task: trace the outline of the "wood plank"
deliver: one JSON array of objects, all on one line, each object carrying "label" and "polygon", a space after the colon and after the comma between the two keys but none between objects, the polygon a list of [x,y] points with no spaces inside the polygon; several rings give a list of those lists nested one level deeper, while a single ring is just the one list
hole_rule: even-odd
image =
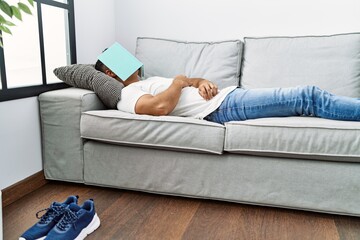
[{"label": "wood plank", "polygon": [[135,239],[181,239],[188,226],[201,203],[201,201],[197,200],[175,197],[162,197],[157,199],[156,203],[153,207],[151,212],[147,216],[143,222],[142,221],[143,226],[136,236],[135,234]]},{"label": "wood plank", "polygon": [[[141,219],[145,211],[149,209],[153,205],[154,197],[141,194],[137,194],[129,193],[125,192],[122,197],[118,199],[110,205],[105,208],[103,212],[98,212],[99,217],[101,221],[101,231],[96,231],[88,237],[89,240],[94,239],[123,239],[122,236],[130,237],[141,225],[137,219]],[[120,229],[123,230],[119,233],[118,233]]]},{"label": "wood plank", "polygon": [[340,216],[334,216],[335,220],[335,222],[340,238],[340,239],[353,240],[359,240],[360,238],[360,218],[356,217]]},{"label": "wood plank", "polygon": [[285,240],[327,239],[334,240],[339,238],[335,224],[331,215],[303,212],[302,211],[288,210],[265,207],[250,206],[232,203],[210,201],[202,203],[184,235],[182,239],[225,239],[229,240],[234,239],[270,239]]},{"label": "wood plank", "polygon": [[2,190],[3,206],[4,207],[5,207],[14,202],[18,200],[28,194],[43,186],[49,181],[45,179],[44,172],[40,171],[26,178],[21,181],[10,186]]},{"label": "wood plank", "polygon": [[99,216],[101,220],[107,224],[103,225],[101,231],[95,232],[88,239],[137,239],[180,239],[187,226],[199,205],[198,200],[189,199],[185,199],[167,196],[161,196],[136,192],[126,192],[121,198],[110,206],[103,212]]}]

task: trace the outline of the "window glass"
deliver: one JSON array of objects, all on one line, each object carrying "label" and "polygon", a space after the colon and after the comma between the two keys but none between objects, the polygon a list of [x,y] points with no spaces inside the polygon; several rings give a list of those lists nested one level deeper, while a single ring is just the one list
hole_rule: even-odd
[{"label": "window glass", "polygon": [[[18,26],[11,27],[12,35],[7,34],[3,34],[4,53],[7,81],[8,88],[11,88],[42,84],[41,59],[40,55],[39,38],[38,24],[36,7],[36,3],[34,1],[34,6],[31,10],[33,14],[32,15],[22,14],[23,21],[19,21],[15,19],[11,20],[13,22]],[[15,0],[13,4],[17,4]]]},{"label": "window glass", "polygon": [[43,32],[44,40],[45,61],[46,65],[46,73],[47,83],[62,82],[53,74],[53,70],[58,67],[70,64],[71,60],[70,55],[70,51],[68,29],[69,29],[68,22],[68,11],[64,9],[55,7],[48,5],[42,5]]}]

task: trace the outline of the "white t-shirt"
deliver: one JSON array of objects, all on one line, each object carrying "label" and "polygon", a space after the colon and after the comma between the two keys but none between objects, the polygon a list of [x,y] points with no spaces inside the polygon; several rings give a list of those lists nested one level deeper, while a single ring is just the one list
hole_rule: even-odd
[{"label": "white t-shirt", "polygon": [[[210,100],[206,101],[199,93],[197,88],[193,87],[187,87],[183,88],[178,103],[173,111],[169,115],[173,116],[190,117],[200,119],[202,119],[218,108],[224,99],[230,92],[236,88],[236,86],[232,86],[223,89],[214,97]],[[135,105],[140,97],[146,94],[156,95],[164,91],[169,88],[173,81],[172,78],[153,77],[134,83],[122,89],[121,99],[117,105],[118,110],[131,113],[135,113]]]}]

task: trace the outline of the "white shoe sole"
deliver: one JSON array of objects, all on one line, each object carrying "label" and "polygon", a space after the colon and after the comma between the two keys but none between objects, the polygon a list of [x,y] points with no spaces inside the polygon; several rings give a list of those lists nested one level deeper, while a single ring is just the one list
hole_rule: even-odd
[{"label": "white shoe sole", "polygon": [[[37,239],[35,240],[43,240],[47,237],[45,236]],[[21,237],[20,236],[19,240],[27,240],[25,238]]]},{"label": "white shoe sole", "polygon": [[100,220],[96,213],[95,214],[92,220],[89,225],[80,232],[80,234],[73,240],[82,240],[86,238],[87,236],[88,235],[95,231],[100,225]]}]

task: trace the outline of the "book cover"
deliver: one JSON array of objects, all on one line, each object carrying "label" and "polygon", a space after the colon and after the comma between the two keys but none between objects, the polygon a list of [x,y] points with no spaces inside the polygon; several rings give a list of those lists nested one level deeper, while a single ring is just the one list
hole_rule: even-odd
[{"label": "book cover", "polygon": [[106,50],[97,58],[104,64],[120,78],[124,81],[130,77],[134,72],[140,68],[139,75],[142,79],[144,75],[144,67],[142,63],[134,56],[118,43],[116,41],[113,45]]}]

